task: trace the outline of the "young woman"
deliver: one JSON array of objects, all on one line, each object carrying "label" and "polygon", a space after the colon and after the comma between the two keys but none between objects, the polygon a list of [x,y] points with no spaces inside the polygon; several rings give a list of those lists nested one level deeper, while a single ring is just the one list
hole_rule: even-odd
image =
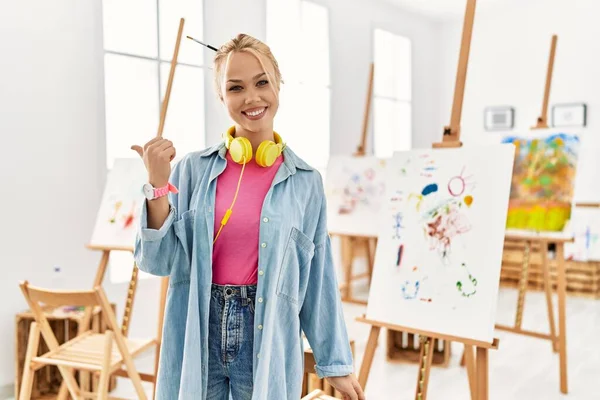
[{"label": "young woman", "polygon": [[[149,180],[143,189],[148,199],[143,206],[140,226],[135,245],[135,258],[140,269],[152,274],[170,276],[157,387],[157,399],[203,399],[228,400],[230,391],[234,400],[296,400],[300,399],[303,370],[303,331],[311,345],[317,363],[316,372],[350,400],[365,399],[353,372],[353,363],[334,269],[326,220],[326,204],[321,175],[283,144],[280,136],[273,131],[273,120],[278,110],[281,75],[277,63],[268,46],[251,36],[241,34],[219,48],[214,60],[215,82],[218,94],[234,123],[225,135],[225,142],[187,155],[171,170],[170,163],[175,157],[175,149],[169,140],[154,138],[143,147],[133,146],[145,162]],[[298,110],[298,118],[310,118],[310,108]]]}]

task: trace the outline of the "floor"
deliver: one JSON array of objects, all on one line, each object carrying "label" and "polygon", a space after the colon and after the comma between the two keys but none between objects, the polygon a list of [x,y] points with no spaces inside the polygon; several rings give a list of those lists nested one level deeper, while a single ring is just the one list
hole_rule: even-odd
[{"label": "floor", "polygon": [[[548,400],[568,399],[573,400],[600,399],[600,301],[573,297],[567,299],[568,359],[569,395],[561,395],[559,389],[559,366],[558,355],[552,352],[548,341],[498,331],[497,336],[500,340],[500,348],[489,353],[489,400],[533,399]],[[399,399],[414,399],[417,371],[416,365],[390,363],[385,360],[385,333],[382,329],[379,346],[376,351],[366,391],[366,397],[370,400]],[[463,400],[469,399],[469,389],[465,369],[458,364],[463,351],[460,344],[453,343],[451,364],[446,368],[434,367],[431,372],[428,399]],[[370,327],[354,319],[366,312],[366,307],[352,304],[344,304],[345,313],[349,334],[355,341],[357,374],[360,367]],[[522,328],[548,332],[548,327],[545,300],[542,293],[533,292],[527,294]],[[497,322],[509,325],[513,324],[517,298],[516,290],[502,289],[499,296]],[[121,378],[114,396],[134,398],[132,385]],[[154,358],[150,355],[137,362],[141,371],[150,371]],[[366,287],[355,287],[356,296],[368,296]],[[151,394],[152,389],[149,385],[147,393]]]}]

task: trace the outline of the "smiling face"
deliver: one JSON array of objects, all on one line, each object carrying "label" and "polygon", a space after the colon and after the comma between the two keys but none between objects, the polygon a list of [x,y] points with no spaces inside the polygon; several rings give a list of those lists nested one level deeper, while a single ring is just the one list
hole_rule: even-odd
[{"label": "smiling face", "polygon": [[[246,51],[235,51],[230,53],[224,70],[221,96],[229,114],[239,128],[249,132],[272,132],[273,126],[273,120],[279,106],[278,87],[274,77],[274,69],[272,63],[266,58],[259,54],[255,55]],[[260,62],[257,57],[261,58]]]}]

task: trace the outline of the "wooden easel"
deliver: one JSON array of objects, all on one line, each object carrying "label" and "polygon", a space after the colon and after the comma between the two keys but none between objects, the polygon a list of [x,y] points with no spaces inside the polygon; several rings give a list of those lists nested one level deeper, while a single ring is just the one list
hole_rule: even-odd
[{"label": "wooden easel", "polygon": [[[566,319],[566,269],[564,257],[564,244],[573,242],[573,238],[559,234],[527,232],[515,232],[507,231],[505,238],[509,240],[519,240],[525,242],[523,266],[519,283],[517,309],[514,327],[496,324],[496,329],[551,341],[553,351],[559,353],[560,389],[563,394],[568,393],[567,367],[567,342]],[[528,282],[530,251],[534,244],[539,245],[542,261],[541,265],[543,276],[550,332],[547,334],[521,329],[524,305]],[[550,270],[547,252],[549,244],[554,244],[556,248],[557,289],[558,301],[558,332],[556,328],[552,300],[552,287],[550,279]]]},{"label": "wooden easel", "polygon": [[[357,279],[368,278],[370,284],[373,270],[375,250],[377,243],[377,237],[369,236],[352,235],[338,234],[330,231],[331,235],[340,237],[342,258],[342,265],[344,272],[344,282],[340,287],[342,301],[355,304],[366,305],[367,301],[356,298],[352,295],[352,282]],[[374,71],[374,63],[370,64],[369,80],[366,103],[363,121],[361,140],[353,156],[358,157],[364,157],[366,153],[366,142],[373,89]],[[367,257],[367,264],[368,272],[361,274],[353,275],[353,263],[361,249]]]},{"label": "wooden easel", "polygon": [[547,71],[545,87],[541,114],[538,118],[536,126],[531,127],[531,129],[545,129],[549,128],[547,121],[547,112],[548,108],[550,91],[551,87],[553,72],[555,59],[557,40],[557,35],[553,35],[551,42],[551,47]]},{"label": "wooden easel", "polygon": [[[496,329],[550,341],[554,352],[559,352],[560,378],[560,389],[563,394],[568,392],[567,368],[566,321],[566,270],[564,256],[564,243],[573,242],[573,238],[558,234],[539,232],[525,232],[508,230],[504,238],[510,240],[524,241],[523,261],[518,288],[518,297],[515,324],[511,326],[496,324]],[[541,264],[547,308],[549,327],[550,333],[546,334],[522,329],[522,319],[526,293],[528,286],[530,255],[533,245],[540,246]],[[541,115],[537,118],[537,124],[530,129],[548,129],[547,112],[557,45],[557,35],[553,35],[551,43]],[[556,248],[557,270],[558,324],[558,332],[556,328],[552,298],[552,285],[550,279],[550,269],[547,254],[549,244],[554,244]]]},{"label": "wooden easel", "polygon": [[[364,315],[356,320],[371,325],[370,333],[359,374],[359,383],[365,389],[381,327],[396,331],[412,333],[420,336],[420,348],[419,369],[415,395],[415,400],[426,400],[429,379],[434,349],[433,343],[435,339],[445,341],[449,343],[453,341],[463,343],[465,347],[465,355],[471,396],[472,400],[488,400],[488,349],[498,349],[499,340],[495,339],[490,343],[484,342],[394,325],[385,322],[369,320]],[[467,0],[462,39],[450,125],[444,128],[442,143],[433,143],[432,148],[454,148],[461,147],[460,136],[460,122],[472,32],[475,12],[476,0]]]}]

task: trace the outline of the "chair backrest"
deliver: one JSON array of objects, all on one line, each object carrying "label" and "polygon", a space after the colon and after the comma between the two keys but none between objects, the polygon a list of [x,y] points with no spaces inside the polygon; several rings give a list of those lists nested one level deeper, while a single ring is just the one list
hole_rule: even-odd
[{"label": "chair backrest", "polygon": [[89,308],[100,306],[107,324],[108,329],[112,330],[115,335],[115,340],[121,343],[122,339],[121,333],[111,306],[101,286],[97,286],[92,290],[83,291],[79,290],[67,291],[69,290],[55,290],[31,286],[26,280],[20,283],[21,289],[35,319],[38,323],[42,334],[50,350],[54,350],[58,346],[58,342],[51,329],[40,303],[50,306],[58,307],[61,306],[83,306]]}]

